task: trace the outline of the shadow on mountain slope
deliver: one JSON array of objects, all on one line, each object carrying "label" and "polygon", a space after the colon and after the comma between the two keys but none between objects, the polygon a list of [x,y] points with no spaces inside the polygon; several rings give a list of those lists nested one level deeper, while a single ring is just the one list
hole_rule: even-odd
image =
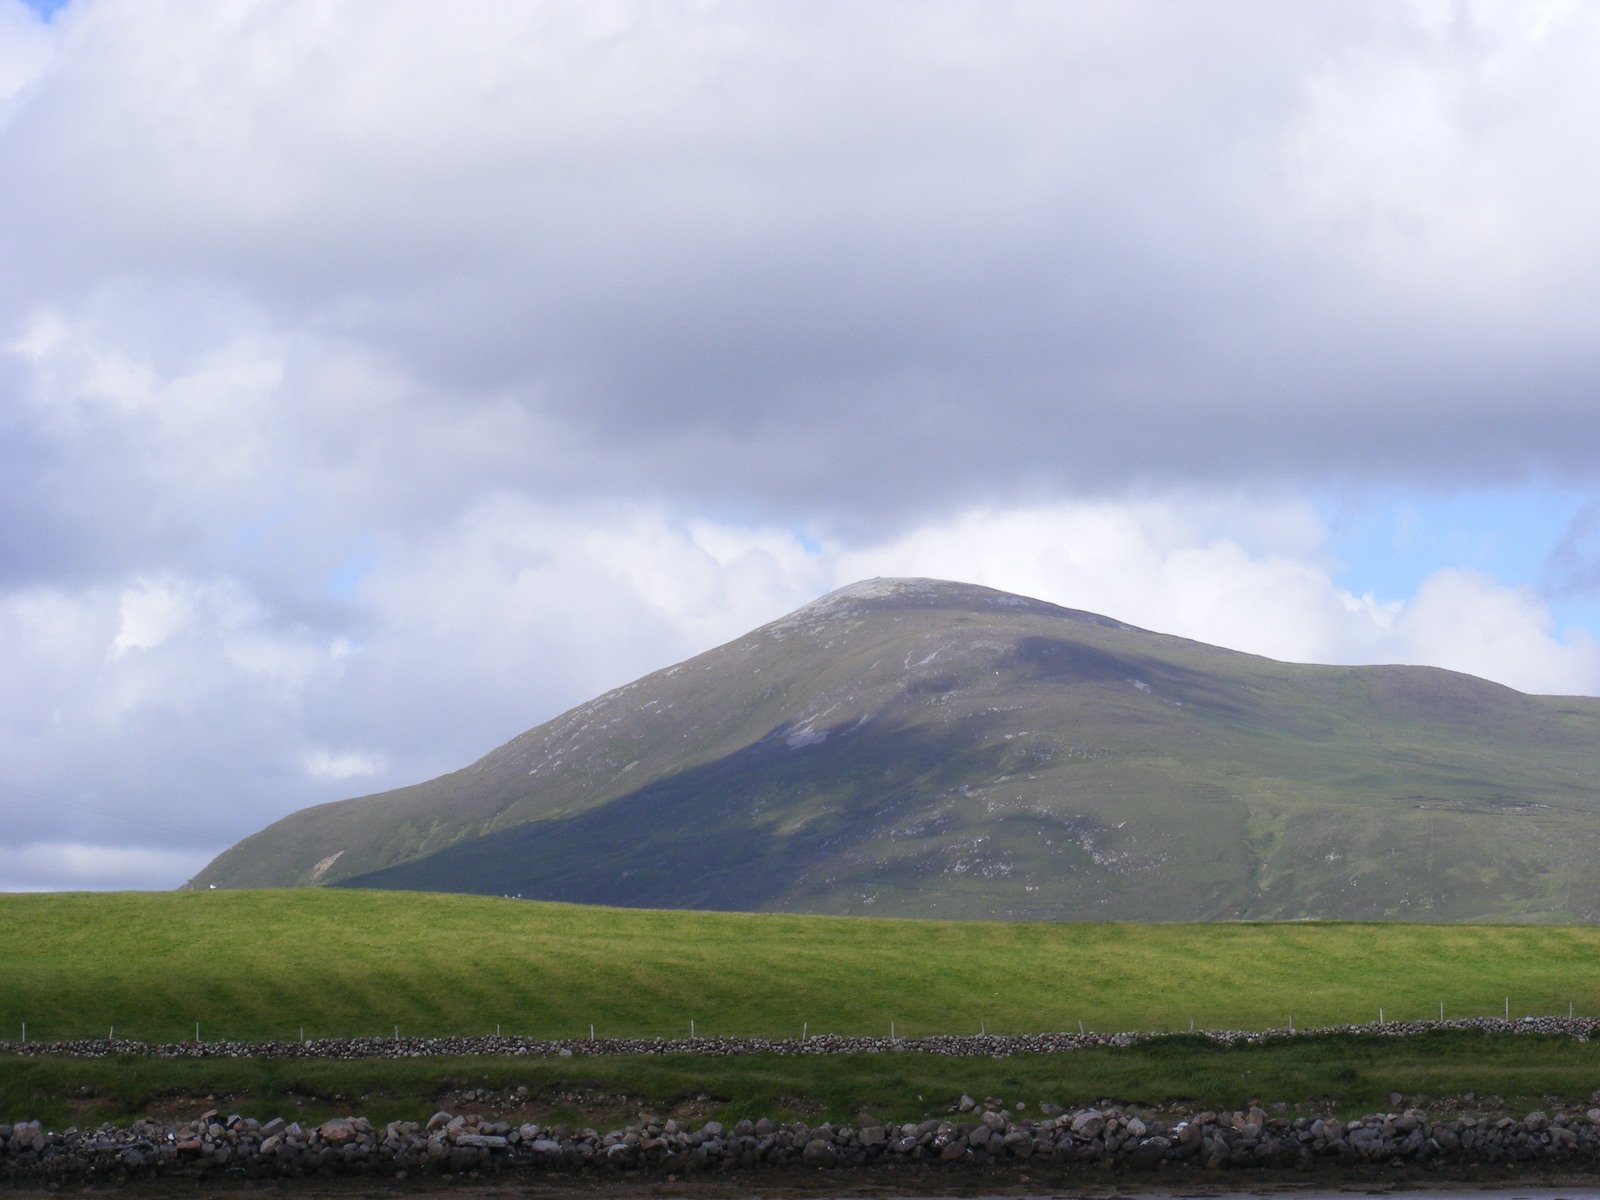
[{"label": "shadow on mountain slope", "polygon": [[1091,817],[1072,818],[1076,825],[1048,813],[1018,813],[999,824],[968,792],[1006,774],[1010,745],[989,736],[991,722],[977,717],[952,728],[829,730],[827,753],[818,745],[791,746],[782,727],[743,749],[576,815],[524,824],[456,844],[429,856],[341,881],[338,886],[461,891],[624,906],[748,910],[830,907],[827,896],[914,893],[935,873],[955,879],[964,893],[955,907],[967,915],[1007,916],[1016,891],[1003,877],[1044,865],[1080,906],[1088,889],[1121,893],[1133,884],[1098,866],[1087,849],[1098,827]]}]

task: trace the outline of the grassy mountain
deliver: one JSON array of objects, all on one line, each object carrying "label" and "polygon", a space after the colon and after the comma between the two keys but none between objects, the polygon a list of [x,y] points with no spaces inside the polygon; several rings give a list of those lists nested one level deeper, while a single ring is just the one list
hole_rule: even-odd
[{"label": "grassy mountain", "polygon": [[845,588],[733,642],[602,696],[520,736],[465,769],[425,784],[300,811],[233,847],[192,881],[192,886],[337,885],[488,893],[631,906],[1046,919],[1396,918],[1426,920],[1597,920],[1600,906],[1600,700],[1530,696],[1472,677],[1429,668],[1296,666],[1229,651],[984,588],[925,580],[880,580]]}]

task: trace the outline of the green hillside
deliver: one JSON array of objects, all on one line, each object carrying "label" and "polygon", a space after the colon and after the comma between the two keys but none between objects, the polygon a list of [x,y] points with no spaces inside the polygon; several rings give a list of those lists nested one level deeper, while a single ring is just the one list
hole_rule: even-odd
[{"label": "green hillside", "polygon": [[824,917],[621,910],[453,895],[319,889],[0,896],[0,1038],[40,1040],[106,1035],[147,1040],[207,1039],[390,1034],[435,1035],[503,1032],[546,1037],[628,1036],[705,1034],[792,1037],[809,1032],[910,1035],[947,1032],[1132,1029],[1244,1028],[1360,1022],[1436,1016],[1441,1000],[1454,1016],[1524,1013],[1600,1013],[1600,929],[1588,927],[1267,924],[1175,925],[960,923]]},{"label": "green hillside", "polygon": [[466,769],[422,785],[298,812],[221,855],[193,884],[239,887],[327,884],[488,893],[629,906],[1041,920],[1392,919],[1430,921],[1597,921],[1600,910],[1600,700],[1536,697],[1435,668],[1290,665],[1132,628],[1111,620],[965,584],[881,580],[840,591],[736,641],[601,697],[519,737]]}]

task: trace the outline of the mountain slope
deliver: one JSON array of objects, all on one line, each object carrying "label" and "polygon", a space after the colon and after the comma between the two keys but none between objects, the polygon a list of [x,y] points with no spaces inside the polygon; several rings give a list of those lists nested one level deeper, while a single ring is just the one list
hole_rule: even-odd
[{"label": "mountain slope", "polygon": [[727,645],[613,691],[509,742],[470,767],[425,784],[297,812],[221,855],[191,886],[275,886],[308,883],[478,892],[625,905],[1010,918],[1161,919],[1376,917],[1447,920],[1596,920],[1600,910],[1600,700],[1529,696],[1468,676],[1426,668],[1293,666],[1132,628],[1111,620],[977,587],[923,580],[880,580],[843,589]]}]

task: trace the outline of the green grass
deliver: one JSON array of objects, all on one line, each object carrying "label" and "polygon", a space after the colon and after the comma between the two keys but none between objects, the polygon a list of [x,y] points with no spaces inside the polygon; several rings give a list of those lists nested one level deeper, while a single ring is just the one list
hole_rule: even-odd
[{"label": "green grass", "polygon": [[1206,1108],[1233,1110],[1253,1101],[1286,1103],[1291,1111],[1349,1115],[1387,1109],[1390,1092],[1400,1091],[1409,1102],[1475,1093],[1479,1106],[1520,1111],[1557,1104],[1585,1104],[1600,1075],[1600,1046],[1561,1039],[1450,1033],[1402,1041],[1378,1038],[1305,1038],[1290,1044],[1224,1049],[1181,1036],[1127,1048],[1008,1058],[955,1058],[900,1052],[838,1056],[710,1058],[688,1056],[551,1059],[468,1058],[400,1061],[49,1059],[0,1056],[0,1120],[41,1119],[54,1127],[126,1120],[147,1113],[181,1118],[212,1107],[259,1117],[292,1116],[306,1121],[354,1111],[380,1120],[425,1119],[455,1090],[483,1088],[506,1096],[523,1086],[531,1093],[525,1119],[605,1126],[627,1122],[643,1111],[729,1120],[766,1115],[815,1121],[912,1120],[943,1113],[960,1093],[997,1096],[1036,1114],[1041,1100],[1070,1106],[1107,1100],[1143,1107],[1185,1102]]},{"label": "green grass", "polygon": [[600,1036],[684,1036],[692,1019],[701,1035],[798,1036],[804,1024],[813,1033],[903,1034],[1061,1030],[1171,1030],[1282,1025],[1292,1013],[1297,1027],[1372,1021],[1381,1005],[1388,1020],[1436,1016],[1441,999],[1449,1016],[1499,1014],[1508,995],[1513,1013],[1600,1013],[1600,928],[1335,924],[1164,925],[957,923],[601,909],[454,895],[317,890],[0,896],[0,1038],[44,1040],[107,1035],[155,1041],[192,1039],[196,1021],[206,1039],[390,1034],[435,1035],[503,1032],[545,1037]]}]

